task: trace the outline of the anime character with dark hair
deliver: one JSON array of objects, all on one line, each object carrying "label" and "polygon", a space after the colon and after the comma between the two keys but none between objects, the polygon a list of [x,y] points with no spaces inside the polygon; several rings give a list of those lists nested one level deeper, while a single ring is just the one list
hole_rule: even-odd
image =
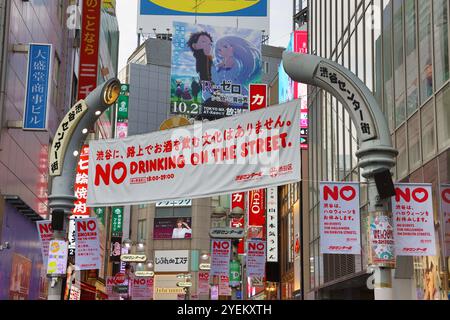
[{"label": "anime character with dark hair", "polygon": [[213,62],[212,53],[212,49],[213,41],[212,37],[209,33],[205,31],[201,31],[192,34],[188,40],[187,44],[193,52],[193,54],[196,60],[196,70],[200,77],[200,81],[212,81],[211,71]]}]

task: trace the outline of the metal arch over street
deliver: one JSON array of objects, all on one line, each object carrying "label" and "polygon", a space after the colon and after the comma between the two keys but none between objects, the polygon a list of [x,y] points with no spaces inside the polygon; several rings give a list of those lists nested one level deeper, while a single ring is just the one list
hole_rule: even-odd
[{"label": "metal arch over street", "polygon": [[284,68],[289,76],[295,81],[319,87],[329,92],[341,102],[349,113],[357,129],[360,146],[359,150],[356,155],[359,159],[359,165],[363,170],[363,176],[367,178],[379,171],[386,169],[391,169],[395,164],[395,158],[398,152],[392,145],[391,137],[386,119],[372,93],[362,81],[355,75],[335,62],[313,55],[285,52],[283,55],[283,62]]}]

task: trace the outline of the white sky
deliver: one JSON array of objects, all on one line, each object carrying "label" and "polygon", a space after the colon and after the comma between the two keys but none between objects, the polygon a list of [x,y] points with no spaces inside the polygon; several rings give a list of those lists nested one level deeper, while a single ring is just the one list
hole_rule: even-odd
[{"label": "white sky", "polygon": [[[137,46],[137,36],[136,32],[137,16],[137,8],[138,0],[116,0],[116,10],[119,24],[120,36],[119,67],[119,71],[125,66],[128,58]],[[269,42],[270,45],[277,46],[286,47],[289,40],[289,36],[292,30],[293,0],[270,0],[270,28],[271,32]]]}]

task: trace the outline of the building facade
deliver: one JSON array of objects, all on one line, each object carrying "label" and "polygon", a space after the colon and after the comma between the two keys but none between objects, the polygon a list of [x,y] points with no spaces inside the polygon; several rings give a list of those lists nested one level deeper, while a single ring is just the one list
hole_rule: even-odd
[{"label": "building facade", "polygon": [[[374,94],[388,121],[393,143],[399,152],[393,175],[395,182],[428,183],[433,184],[433,205],[438,256],[431,257],[397,257],[397,268],[393,274],[394,297],[404,299],[429,299],[446,300],[448,293],[448,259],[444,251],[444,219],[440,204],[439,186],[449,182],[450,111],[449,56],[449,4],[447,0],[427,1],[403,0],[376,0],[372,1],[344,0],[333,1],[309,0],[308,8],[309,49],[311,53],[334,61],[349,69],[359,77]],[[335,98],[325,91],[310,87],[308,93],[310,98],[309,115],[311,125],[310,132],[308,206],[304,219],[308,243],[304,249],[309,265],[304,271],[306,299],[373,299],[373,291],[367,287],[367,249],[365,245],[367,229],[367,186],[357,167],[356,151],[359,144],[355,128],[347,112]],[[363,249],[362,255],[337,255],[319,254],[319,181],[360,181],[361,195],[361,229]],[[434,285],[433,295],[427,293],[430,281]]]}]

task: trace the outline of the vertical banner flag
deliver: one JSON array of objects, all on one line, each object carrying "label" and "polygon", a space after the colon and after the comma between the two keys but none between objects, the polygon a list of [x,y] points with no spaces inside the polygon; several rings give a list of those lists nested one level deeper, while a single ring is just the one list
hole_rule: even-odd
[{"label": "vertical banner flag", "polygon": [[[294,90],[293,89],[295,99],[299,99],[301,102],[301,119],[300,124],[301,138],[301,149],[308,149],[308,106],[307,85],[302,83],[293,82]],[[308,32],[305,30],[298,30],[294,32],[294,52],[298,53],[307,54],[308,52]]]},{"label": "vertical banner flag", "polygon": [[241,276],[241,265],[238,260],[234,260],[230,262],[229,282],[230,287],[236,287],[240,286]]},{"label": "vertical banner flag", "polygon": [[395,184],[396,195],[392,199],[392,204],[394,227],[394,235],[397,256],[432,256],[436,255],[436,250],[432,193],[432,184]]},{"label": "vertical banner flag", "polygon": [[120,93],[117,104],[116,130],[116,138],[120,139],[128,137],[128,119],[129,97],[129,84],[122,84]]},{"label": "vertical banner flag", "polygon": [[81,270],[87,270],[100,269],[101,266],[99,238],[97,222],[97,218],[89,218],[85,219],[76,219],[75,222],[75,237],[76,241],[75,263],[79,268]]},{"label": "vertical banner flag", "polygon": [[215,285],[211,286],[211,293],[210,291],[211,296],[211,300],[218,300],[219,296],[219,286]]},{"label": "vertical banner flag", "polygon": [[219,27],[197,24],[190,24],[182,22],[174,22],[173,25],[171,83],[171,114],[183,114],[194,117],[198,116],[211,120],[233,115],[248,111],[249,107],[249,85],[253,83],[261,83],[262,70],[261,45],[262,31],[241,28],[237,29],[229,27]]},{"label": "vertical banner flag", "polygon": [[76,176],[74,189],[77,200],[75,202],[75,206],[73,210],[73,214],[79,216],[90,216],[89,210],[86,205],[87,196],[88,180],[88,174],[89,152],[89,145],[84,145],[81,149],[79,160],[77,166]]},{"label": "vertical banner flag", "polygon": [[209,295],[209,272],[205,271],[202,271],[198,272],[198,289],[197,291],[199,295]]},{"label": "vertical banner flag", "polygon": [[67,243],[62,240],[52,240],[49,244],[49,252],[47,264],[47,275],[65,275],[67,267]]},{"label": "vertical banner flag", "polygon": [[47,128],[48,108],[50,92],[50,76],[52,68],[51,64],[52,58],[52,44],[37,44],[29,43],[28,60],[27,79],[24,112],[23,115],[23,130],[46,130]]},{"label": "vertical banner flag", "polygon": [[268,94],[267,85],[265,84],[250,84],[250,93],[249,97],[250,101],[250,111],[255,111],[261,109],[266,108],[268,104]]},{"label": "vertical banner flag", "polygon": [[228,275],[225,276],[223,275],[220,276],[219,285],[219,296],[230,296],[232,295],[232,291],[230,286],[229,279]]},{"label": "vertical banner flag", "polygon": [[78,85],[78,100],[85,99],[87,95],[97,87],[97,79],[98,67],[100,34],[101,14],[101,1],[83,0],[82,13],[82,22],[80,50],[79,74]]},{"label": "vertical banner flag", "polygon": [[229,273],[229,267],[231,252],[232,249],[230,240],[217,240],[213,239],[212,242],[211,266],[210,275],[213,276],[219,276],[223,275],[228,277]]},{"label": "vertical banner flag", "polygon": [[445,254],[446,257],[450,257],[450,185],[446,185],[442,184],[440,189],[441,211],[442,222],[443,228],[443,239]]},{"label": "vertical banner flag", "polygon": [[153,298],[153,281],[154,281],[153,277],[145,277],[147,278],[139,277],[133,277],[131,281],[131,292],[132,300],[152,300]]},{"label": "vertical banner flag", "polygon": [[273,187],[267,189],[267,243],[267,262],[278,262],[278,209],[278,191],[277,187]]},{"label": "vertical banner flag", "polygon": [[360,212],[359,207],[360,203],[359,196],[359,182],[347,182],[343,183],[333,182],[320,182],[320,234],[321,238],[320,245],[320,253],[337,254],[353,254],[357,255],[361,254],[360,225]]},{"label": "vertical banner flag", "polygon": [[253,240],[247,241],[247,258],[246,262],[247,270],[247,277],[265,277],[266,253],[266,245],[265,241]]},{"label": "vertical banner flag", "polygon": [[121,237],[123,232],[123,207],[112,207],[112,228],[111,233],[112,231],[112,237]]},{"label": "vertical banner flag", "polygon": [[106,292],[108,296],[108,300],[120,300],[120,294],[116,292],[114,287],[119,284],[117,283],[116,282],[116,277],[114,276],[107,276],[106,279]]},{"label": "vertical banner flag", "polygon": [[52,224],[51,221],[47,220],[42,220],[44,221],[37,221],[36,223],[41,244],[41,250],[43,261],[43,265],[46,266],[47,264],[47,260],[49,253],[49,244],[53,236]]},{"label": "vertical banner flag", "polygon": [[265,189],[260,189],[258,190],[253,190],[248,193],[249,202],[248,211],[248,228],[247,239],[264,239],[265,213]]}]

